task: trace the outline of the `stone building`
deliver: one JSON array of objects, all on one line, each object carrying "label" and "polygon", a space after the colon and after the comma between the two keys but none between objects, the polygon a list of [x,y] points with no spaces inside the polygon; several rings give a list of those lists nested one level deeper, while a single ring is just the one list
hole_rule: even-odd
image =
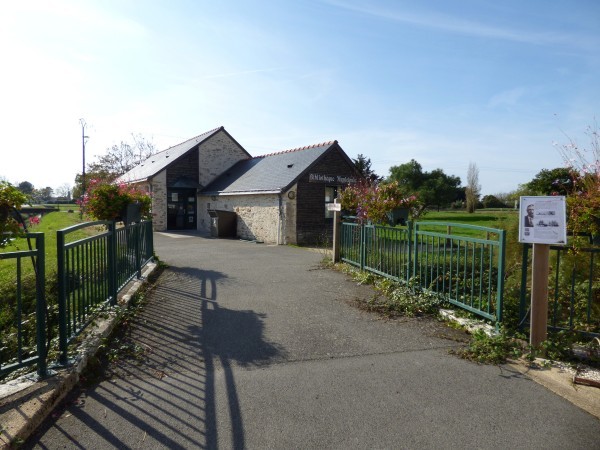
[{"label": "stone building", "polygon": [[227,211],[236,217],[235,234],[240,238],[274,244],[310,244],[331,242],[332,216],[325,204],[332,202],[341,188],[359,180],[361,176],[337,142],[333,141],[256,157],[251,156],[223,127],[219,127],[154,155],[121,177],[121,181],[138,184],[152,193],[154,227],[156,231],[192,229],[210,232],[214,223],[212,211]]}]

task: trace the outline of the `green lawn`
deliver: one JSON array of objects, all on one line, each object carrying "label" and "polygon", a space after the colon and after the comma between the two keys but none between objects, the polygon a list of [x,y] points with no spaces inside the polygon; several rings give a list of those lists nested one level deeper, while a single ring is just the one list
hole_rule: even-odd
[{"label": "green lawn", "polygon": [[[518,216],[518,210],[482,209],[484,210],[478,210],[473,213],[468,213],[464,211],[432,211],[428,212],[419,219],[418,222],[447,222],[467,225],[471,225],[508,230],[515,221]],[[474,237],[483,237],[480,231],[453,227],[451,233]],[[446,227],[433,226],[431,227],[420,228],[430,231],[436,231],[443,232],[448,231]]]},{"label": "green lawn", "polygon": [[[52,212],[44,215],[39,224],[34,226],[29,229],[30,232],[43,232],[45,235],[45,244],[46,274],[56,270],[57,257],[56,240],[56,231],[81,223],[81,219],[79,213],[70,213],[62,212]],[[15,278],[15,259],[9,260],[0,260],[0,284],[9,283],[13,283]],[[13,241],[10,245],[5,248],[0,250],[1,253],[28,250],[28,246],[27,239],[21,238]],[[89,232],[83,231],[76,231],[70,240],[80,239],[89,235]],[[33,270],[31,263],[27,260],[23,260],[23,274],[29,273]],[[31,246],[35,245],[34,239]]]}]

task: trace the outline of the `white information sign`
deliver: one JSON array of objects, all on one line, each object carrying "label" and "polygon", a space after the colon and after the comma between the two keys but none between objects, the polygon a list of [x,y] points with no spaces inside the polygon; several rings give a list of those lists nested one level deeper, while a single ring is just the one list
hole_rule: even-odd
[{"label": "white information sign", "polygon": [[564,196],[526,196],[520,197],[520,215],[519,242],[524,243],[557,244],[565,245],[567,241],[566,232],[566,200]]},{"label": "white information sign", "polygon": [[341,203],[327,203],[326,205],[326,209],[329,211],[341,211]]}]

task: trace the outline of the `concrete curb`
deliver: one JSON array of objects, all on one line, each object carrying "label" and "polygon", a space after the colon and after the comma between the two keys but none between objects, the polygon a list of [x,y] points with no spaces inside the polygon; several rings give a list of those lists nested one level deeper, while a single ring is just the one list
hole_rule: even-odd
[{"label": "concrete curb", "polygon": [[121,293],[118,298],[118,307],[109,311],[106,317],[101,317],[85,331],[74,358],[74,364],[64,369],[53,368],[55,375],[43,380],[37,380],[30,374],[23,376],[4,385],[0,391],[0,450],[7,450],[22,443],[35,431],[54,409],[76,385],[90,358],[96,354],[103,340],[111,334],[118,322],[119,316],[118,312],[128,306],[133,296],[141,287],[149,275],[157,268],[157,263],[149,263],[144,267],[141,280],[132,280]]},{"label": "concrete curb", "polygon": [[536,366],[532,367],[529,362],[524,360],[510,361],[509,366],[520,372],[539,384],[599,419],[600,419],[600,389],[590,386],[581,385],[573,383],[573,372],[566,368],[553,365],[546,367],[542,366],[545,360],[539,359],[536,362]]}]

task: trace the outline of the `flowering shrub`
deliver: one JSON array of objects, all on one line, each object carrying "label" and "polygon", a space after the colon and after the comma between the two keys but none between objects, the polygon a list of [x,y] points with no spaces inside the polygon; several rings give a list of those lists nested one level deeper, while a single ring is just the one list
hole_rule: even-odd
[{"label": "flowering shrub", "polygon": [[31,216],[28,218],[29,226],[30,228],[35,226],[39,225],[40,221],[41,215],[34,215],[36,216]]},{"label": "flowering shrub", "polygon": [[116,184],[103,182],[98,180],[90,180],[89,188],[80,204],[82,211],[86,214],[98,220],[120,220],[123,211],[129,203],[139,203],[141,206],[141,213],[142,217],[150,216],[151,198],[149,194],[131,185],[124,183]]},{"label": "flowering shrub", "polygon": [[569,215],[569,223],[570,229],[576,233],[590,233],[593,235],[600,235],[600,170],[597,174],[584,177],[575,185],[575,189],[573,193],[567,197],[567,204]]},{"label": "flowering shrub", "polygon": [[0,248],[4,247],[9,241],[11,235],[14,236],[18,235],[22,232],[17,221],[16,221],[12,215],[12,211],[16,209],[20,209],[22,205],[28,202],[28,197],[9,183],[4,181],[0,181]]},{"label": "flowering shrub", "polygon": [[354,212],[360,221],[370,221],[378,224],[382,224],[388,222],[388,213],[398,208],[405,208],[409,209],[411,216],[416,216],[420,203],[415,195],[407,195],[401,192],[398,182],[393,182],[385,184],[371,185],[365,183],[361,183],[349,186],[342,191],[340,197],[342,208]]},{"label": "flowering shrub", "polygon": [[590,233],[594,235],[600,235],[600,135],[597,125],[588,127],[587,133],[591,141],[591,146],[587,148],[581,148],[573,141],[561,147],[560,151],[572,173],[573,185],[572,191],[567,197],[568,220],[569,228],[576,233]]}]

